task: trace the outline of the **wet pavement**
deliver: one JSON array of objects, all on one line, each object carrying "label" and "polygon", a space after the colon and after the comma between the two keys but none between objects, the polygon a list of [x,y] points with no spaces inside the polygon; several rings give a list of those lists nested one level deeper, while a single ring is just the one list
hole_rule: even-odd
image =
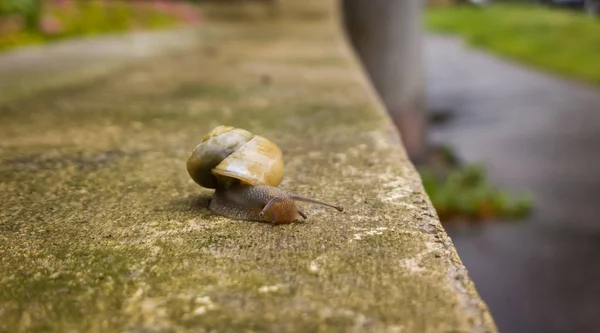
[{"label": "wet pavement", "polygon": [[465,162],[485,162],[492,182],[513,192],[530,191],[535,197],[536,203],[534,215],[526,221],[490,224],[475,228],[449,227],[448,231],[480,293],[489,306],[501,332],[551,333],[556,332],[600,332],[600,195],[600,89],[560,79],[464,46],[458,39],[429,35],[426,40],[428,81],[428,104],[430,109],[450,111],[453,115],[450,121],[432,129],[432,140],[451,145]]}]

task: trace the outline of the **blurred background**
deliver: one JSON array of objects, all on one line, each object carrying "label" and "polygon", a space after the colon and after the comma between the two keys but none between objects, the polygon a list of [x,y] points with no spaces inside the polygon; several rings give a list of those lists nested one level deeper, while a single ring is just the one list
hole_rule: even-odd
[{"label": "blurred background", "polygon": [[192,24],[200,20],[200,10],[188,2],[156,1],[93,1],[55,0],[0,0],[0,50],[47,42],[71,37],[96,35],[134,30],[164,28],[185,23]]},{"label": "blurred background", "polygon": [[430,116],[443,120],[433,123],[429,134],[432,142],[452,148],[465,169],[479,162],[487,173],[482,181],[502,192],[517,206],[518,219],[508,219],[501,204],[497,205],[498,214],[480,219],[483,224],[474,227],[455,223],[446,227],[483,298],[488,304],[501,332],[600,332],[600,319],[595,314],[600,307],[600,224],[599,218],[600,178],[595,173],[600,167],[598,127],[600,123],[600,67],[596,59],[600,54],[600,36],[599,1],[485,1],[457,4],[446,2],[432,3],[424,14],[427,85],[427,106]]},{"label": "blurred background", "polygon": [[[600,45],[600,1],[540,0],[536,1],[380,0],[344,0],[339,2],[342,23],[350,42],[401,134],[408,153],[422,176],[425,188],[479,291],[489,306],[501,332],[600,332],[600,220],[600,177],[596,175],[600,168]],[[204,17],[222,6],[250,6],[265,20],[277,20],[281,14],[278,0],[153,1],[81,0],[0,0],[0,69],[20,50],[103,35],[209,24]]]}]

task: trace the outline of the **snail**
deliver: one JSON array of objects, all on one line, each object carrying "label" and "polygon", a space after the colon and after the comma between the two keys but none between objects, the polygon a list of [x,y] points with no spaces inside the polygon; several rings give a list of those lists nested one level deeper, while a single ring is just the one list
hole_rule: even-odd
[{"label": "snail", "polygon": [[341,212],[343,208],[315,199],[294,194],[277,187],[282,182],[284,165],[281,149],[268,139],[251,133],[243,129],[220,125],[215,128],[202,138],[201,143],[196,146],[187,160],[187,169],[191,178],[202,187],[215,189],[209,205],[209,210],[217,214],[237,220],[264,221],[278,224],[293,222],[299,214],[304,220],[308,216],[298,208],[296,201],[308,202],[334,208]]}]

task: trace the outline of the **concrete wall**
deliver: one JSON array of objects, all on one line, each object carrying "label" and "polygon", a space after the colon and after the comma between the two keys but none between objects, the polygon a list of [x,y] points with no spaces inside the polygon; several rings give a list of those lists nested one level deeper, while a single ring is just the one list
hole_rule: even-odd
[{"label": "concrete wall", "polygon": [[[189,47],[171,52],[153,54],[97,76],[78,77],[23,96],[15,93],[0,105],[0,331],[161,332],[238,332],[243,330],[274,332],[495,332],[495,325],[439,221],[393,125],[345,41],[335,10],[324,15],[260,21],[212,20],[193,34],[172,33],[171,39]],[[189,177],[184,165],[190,152],[207,131],[220,123],[240,127],[270,138],[282,148],[286,164],[283,188],[344,206],[344,213],[317,206],[304,206],[308,220],[283,226],[233,220],[212,214],[207,208],[211,190],[199,188]],[[30,49],[29,59],[38,59],[37,69],[62,61],[63,53],[34,57],[45,49]],[[63,71],[77,73],[88,54],[73,41],[70,56],[80,52],[79,61]],[[23,67],[0,66],[0,77],[18,76]],[[112,40],[115,50],[127,46],[126,40]]]}]

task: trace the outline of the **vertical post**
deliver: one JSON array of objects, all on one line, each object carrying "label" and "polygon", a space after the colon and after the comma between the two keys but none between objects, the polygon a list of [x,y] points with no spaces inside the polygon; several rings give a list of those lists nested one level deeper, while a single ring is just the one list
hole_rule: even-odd
[{"label": "vertical post", "polygon": [[376,90],[401,134],[404,145],[410,158],[417,164],[426,158],[426,141],[427,121],[424,102],[425,89],[424,68],[421,41],[421,17],[424,0],[342,0],[342,8],[344,23],[349,38]]}]

